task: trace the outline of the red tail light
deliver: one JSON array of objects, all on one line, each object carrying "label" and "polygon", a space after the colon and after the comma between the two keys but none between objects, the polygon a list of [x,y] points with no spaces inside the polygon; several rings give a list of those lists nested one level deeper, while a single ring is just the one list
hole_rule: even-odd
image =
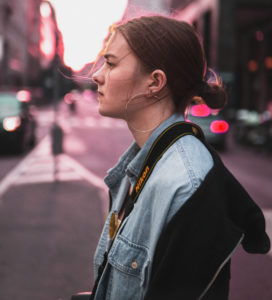
[{"label": "red tail light", "polygon": [[200,105],[196,105],[192,106],[191,111],[192,116],[199,117],[206,117],[210,115],[210,109],[207,105],[203,104],[198,104]]},{"label": "red tail light", "polygon": [[223,133],[227,132],[229,128],[229,124],[226,121],[222,120],[215,120],[217,121],[213,121],[210,125],[210,130],[214,133]]}]

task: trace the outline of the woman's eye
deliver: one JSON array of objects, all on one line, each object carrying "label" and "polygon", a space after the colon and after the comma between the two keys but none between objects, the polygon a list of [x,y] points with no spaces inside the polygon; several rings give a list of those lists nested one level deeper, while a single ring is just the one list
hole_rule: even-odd
[{"label": "woman's eye", "polygon": [[106,62],[109,67],[113,67],[114,65],[114,64],[108,61],[106,61]]}]

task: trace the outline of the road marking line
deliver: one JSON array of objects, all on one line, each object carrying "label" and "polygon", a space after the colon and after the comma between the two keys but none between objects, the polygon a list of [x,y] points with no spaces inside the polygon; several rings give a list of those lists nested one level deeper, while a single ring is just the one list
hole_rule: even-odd
[{"label": "road marking line", "polygon": [[64,140],[63,142],[63,146],[65,150],[66,151],[70,153],[82,154],[87,152],[87,148],[85,144],[83,143],[81,139],[71,135],[67,135]]},{"label": "road marking line", "polygon": [[85,167],[69,156],[64,154],[61,154],[62,158],[63,158],[64,162],[73,167],[74,170],[87,181],[89,182],[96,187],[106,191],[107,189],[103,179],[98,176],[87,169]]},{"label": "road marking line", "polygon": [[32,160],[33,155],[35,154],[48,138],[48,136],[47,136],[27,155],[26,156],[26,157],[22,159],[22,161],[17,165],[4,177],[0,183],[0,201],[2,197],[2,196],[15,181],[16,183],[18,176],[19,178],[20,174],[26,170],[28,165]]},{"label": "road marking line", "polygon": [[[22,170],[21,167],[18,171],[18,176],[23,175],[20,179],[13,183],[18,185],[32,182],[31,181],[31,176],[34,183],[46,181],[47,182],[51,180],[54,181],[54,159],[50,151],[50,140],[48,135],[48,138],[43,140],[43,144],[34,152],[32,157],[26,161],[27,165]],[[60,181],[65,180],[78,180],[80,176],[82,180],[83,179],[87,181],[96,187],[101,189],[105,189],[105,185],[103,179],[97,176],[93,173],[88,170],[75,160],[65,154],[59,154],[56,158],[57,166],[57,170],[56,179]],[[38,174],[39,170],[42,170],[42,174]],[[45,168],[44,168],[40,165],[45,165]]]},{"label": "road marking line", "polygon": [[84,119],[84,126],[89,127],[95,127],[97,124],[97,119],[93,117],[88,117]]},{"label": "road marking line", "polygon": [[[102,178],[99,177],[87,169],[77,161],[65,154],[59,154],[56,158],[58,168],[56,174],[54,174],[54,158],[51,153],[50,148],[51,144],[50,135],[47,135],[25,158],[6,175],[0,183],[0,202],[4,193],[13,185],[19,185],[42,182],[54,182],[56,179],[61,181],[85,180],[102,191],[101,195],[106,193],[107,189]],[[105,208],[104,197],[101,197],[103,201],[102,205],[103,213]]]},{"label": "road marking line", "polygon": [[70,117],[60,116],[59,121],[62,127],[68,130],[70,130],[73,128],[83,128],[81,127],[94,128],[115,129],[122,129],[127,128],[126,122],[122,120],[115,119],[111,119],[99,116],[97,117],[93,116],[89,116],[81,118],[80,118],[76,116]]},{"label": "road marking line", "polygon": [[[29,175],[31,176],[25,175],[20,180],[19,182],[15,182],[14,185],[18,185],[16,186],[28,184],[43,183],[48,183],[53,182],[55,181],[55,177],[53,173],[53,171],[50,175],[50,173],[44,174],[40,174],[37,176]],[[81,177],[73,172],[67,172],[65,173],[59,173],[57,176],[58,181],[75,181],[82,180],[82,177]]]}]

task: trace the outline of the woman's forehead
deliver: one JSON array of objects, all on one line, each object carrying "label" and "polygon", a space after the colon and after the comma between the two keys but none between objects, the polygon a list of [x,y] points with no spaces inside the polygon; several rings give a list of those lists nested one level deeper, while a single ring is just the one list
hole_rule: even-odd
[{"label": "woman's forehead", "polygon": [[109,42],[104,51],[104,55],[105,57],[109,57],[120,58],[131,52],[131,51],[127,42],[121,33],[117,32],[114,32],[112,37],[110,38]]}]

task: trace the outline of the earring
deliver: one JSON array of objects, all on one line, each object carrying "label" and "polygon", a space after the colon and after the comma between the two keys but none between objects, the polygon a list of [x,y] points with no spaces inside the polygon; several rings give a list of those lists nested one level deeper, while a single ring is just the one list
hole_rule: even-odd
[{"label": "earring", "polygon": [[149,92],[151,95],[153,91],[151,90]]}]

